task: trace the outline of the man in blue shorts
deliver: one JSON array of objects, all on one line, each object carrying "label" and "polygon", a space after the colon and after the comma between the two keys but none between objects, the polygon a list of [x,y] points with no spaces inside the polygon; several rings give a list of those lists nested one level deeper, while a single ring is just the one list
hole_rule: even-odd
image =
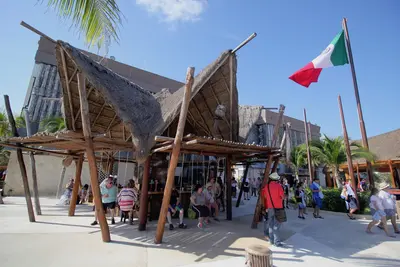
[{"label": "man in blue shorts", "polygon": [[310,188],[312,192],[312,201],[314,209],[314,210],[313,214],[314,218],[318,218],[323,219],[323,217],[319,215],[320,210],[322,207],[322,202],[324,195],[323,197],[322,189],[319,183],[321,183],[320,182],[319,178],[314,178],[313,182],[310,187]]}]

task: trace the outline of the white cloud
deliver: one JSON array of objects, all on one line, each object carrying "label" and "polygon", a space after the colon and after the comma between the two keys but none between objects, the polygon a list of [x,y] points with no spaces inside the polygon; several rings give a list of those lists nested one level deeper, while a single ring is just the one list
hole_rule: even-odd
[{"label": "white cloud", "polygon": [[136,4],[143,6],[148,12],[152,13],[161,14],[164,20],[168,22],[182,22],[195,21],[199,19],[201,14],[202,14],[207,6],[207,0],[136,0]]}]

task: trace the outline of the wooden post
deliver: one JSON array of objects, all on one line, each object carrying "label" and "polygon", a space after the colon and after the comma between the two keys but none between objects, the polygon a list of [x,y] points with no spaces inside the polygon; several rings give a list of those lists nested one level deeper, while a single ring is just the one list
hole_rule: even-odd
[{"label": "wooden post", "polygon": [[311,155],[309,144],[309,140],[308,135],[309,137],[307,123],[306,109],[303,110],[304,114],[304,121],[305,133],[306,139],[307,157],[308,163],[309,175],[310,179],[309,184],[311,184],[314,178]]},{"label": "wooden post", "polygon": [[[16,149],[18,163],[19,163],[20,170],[24,188],[25,198],[27,206],[29,219],[30,222],[35,222],[35,217],[32,203],[31,198],[28,179],[25,165],[21,148],[19,148]],[[16,126],[11,107],[8,95],[4,95],[5,106],[7,113],[9,122],[11,126],[12,133],[14,137],[19,137]],[[20,145],[18,142],[17,145],[19,147]]]},{"label": "wooden post", "polygon": [[[34,200],[36,213],[38,215],[42,215],[40,203],[38,185],[37,179],[36,164],[34,154],[31,150],[29,153],[31,165],[31,170],[33,185]],[[24,111],[27,135],[29,138],[32,134],[31,131],[31,127],[29,113],[27,107]]]},{"label": "wooden post", "polygon": [[[356,168],[356,172],[358,181],[358,185],[357,185],[359,188],[360,184],[360,180],[359,165],[357,161]],[[355,190],[357,190],[356,188]]]},{"label": "wooden post", "polygon": [[75,160],[76,169],[75,176],[75,180],[71,198],[68,216],[74,216],[75,214],[76,203],[77,203],[80,185],[81,185],[81,175],[84,158],[84,156],[85,155],[81,154],[79,159],[77,160]]},{"label": "wooden post", "polygon": [[172,190],[174,184],[175,170],[179,159],[181,144],[184,132],[187,114],[191,96],[191,92],[193,84],[194,78],[194,67],[189,67],[187,71],[186,78],[186,83],[178,124],[177,130],[173,145],[170,161],[169,167],[168,168],[166,186],[165,184],[164,192],[160,214],[159,218],[154,242],[157,244],[161,244],[165,226],[166,218],[170,201]]},{"label": "wooden post", "polygon": [[392,161],[390,160],[389,159],[388,163],[391,175],[391,182],[392,188],[396,188],[395,177],[394,170],[392,165]]},{"label": "wooden post", "polygon": [[[284,112],[285,110],[285,106],[281,104],[279,110],[279,112],[276,124],[275,123],[274,131],[272,139],[271,147],[276,147],[279,137],[279,129],[282,124]],[[262,188],[268,183],[270,172],[271,174],[271,168],[273,160],[273,159],[272,155],[269,155],[268,158],[264,172],[264,175],[261,187]],[[259,220],[259,216],[261,212],[261,210],[262,204],[260,200],[260,196],[259,194],[254,214],[252,223],[251,228],[257,228],[257,225]]]},{"label": "wooden post", "polygon": [[103,242],[110,242],[111,240],[109,229],[103,208],[102,201],[98,179],[98,171],[96,163],[96,158],[94,152],[93,140],[91,134],[91,127],[89,113],[85,81],[85,77],[83,73],[79,72],[77,73],[80,104],[81,114],[83,133],[85,140],[86,156],[88,161],[93,195],[95,206],[95,210],[99,224],[101,229],[102,237]]},{"label": "wooden post", "polygon": [[[355,95],[357,107],[358,114],[363,147],[369,149],[368,141],[365,124],[363,117],[363,113],[359,94],[358,86],[355,69],[351,46],[349,34],[347,24],[347,19],[343,18],[342,24],[345,36],[346,43],[349,60],[352,76]],[[367,162],[367,171],[370,183],[373,187],[374,184],[373,179],[373,175],[372,171],[371,164],[368,160]]]},{"label": "wooden post", "polygon": [[231,54],[229,58],[230,77],[230,102],[229,100],[230,108],[230,114],[229,112],[230,118],[230,130],[231,128],[230,135],[230,141],[233,141],[233,132],[235,128],[233,125],[233,92],[234,94],[233,85],[234,81],[233,68],[233,60],[234,54]]},{"label": "wooden post", "polygon": [[351,180],[352,185],[355,195],[357,201],[357,205],[359,209],[359,205],[358,195],[356,189],[356,185],[354,175],[354,174],[351,151],[348,137],[346,125],[343,110],[342,103],[340,95],[338,97],[339,108],[342,125],[344,139],[346,150],[346,154],[348,166],[349,175]]},{"label": "wooden post", "polygon": [[274,162],[271,172],[272,173],[276,172],[279,165],[279,159],[281,158],[277,157],[276,157],[274,161]]},{"label": "wooden post", "polygon": [[226,165],[225,163],[226,171],[226,182],[225,180],[226,188],[226,196],[227,194],[226,201],[226,219],[228,220],[232,220],[232,188],[231,184],[232,180],[232,168],[231,170],[232,164],[232,156],[230,155],[229,154],[226,158]]},{"label": "wooden post", "polygon": [[[147,218],[148,208],[148,191],[150,171],[151,156],[149,156],[144,164],[143,172],[143,176],[141,189],[140,198],[139,221],[139,225],[138,230],[141,231],[145,231],[146,229]],[[138,166],[138,174],[139,172],[139,164]]]},{"label": "wooden post", "polygon": [[251,164],[250,162],[246,162],[245,170],[244,172],[243,179],[243,183],[242,181],[240,191],[239,193],[236,204],[236,207],[239,207],[244,188],[244,181],[246,180],[249,168]]}]

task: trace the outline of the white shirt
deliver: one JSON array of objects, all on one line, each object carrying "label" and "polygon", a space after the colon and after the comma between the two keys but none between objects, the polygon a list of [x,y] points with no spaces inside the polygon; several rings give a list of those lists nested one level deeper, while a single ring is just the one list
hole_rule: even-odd
[{"label": "white shirt", "polygon": [[346,184],[347,194],[351,196],[355,197],[355,194],[352,188],[349,184]]},{"label": "white shirt", "polygon": [[[384,210],[384,208],[382,204],[382,200],[377,196],[373,195],[370,198],[370,202],[369,206],[371,209],[375,209],[375,211],[378,207],[378,210]],[[374,204],[375,201],[375,206]]]},{"label": "white shirt", "polygon": [[379,192],[378,197],[381,199],[382,203],[384,209],[395,209],[395,205],[396,205],[392,195],[387,192],[383,190]]}]

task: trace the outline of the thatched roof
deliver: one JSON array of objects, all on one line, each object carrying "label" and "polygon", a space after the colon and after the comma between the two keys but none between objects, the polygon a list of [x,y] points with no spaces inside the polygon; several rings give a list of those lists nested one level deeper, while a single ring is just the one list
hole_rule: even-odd
[{"label": "thatched roof", "polygon": [[[110,138],[115,139],[132,140],[137,153],[136,157],[140,162],[146,158],[155,142],[154,137],[163,133],[177,118],[183,98],[184,86],[171,95],[165,91],[156,95],[151,93],[94,61],[74,47],[62,41],[58,41],[56,47],[57,64],[63,89],[63,105],[67,129],[80,132],[82,127],[77,79],[75,74],[79,71],[85,75],[88,94],[89,111],[92,131],[93,134],[106,134]],[[189,109],[188,122],[190,130],[199,135],[213,136],[214,112],[218,104],[224,104],[227,108],[227,113],[224,119],[219,125],[219,134],[225,139],[230,139],[230,133],[233,132],[233,140],[238,140],[238,95],[236,85],[236,59],[233,54],[233,122],[230,126],[229,102],[230,98],[229,84],[230,70],[229,63],[230,51],[226,51],[215,61],[208,66],[195,77]]]},{"label": "thatched roof", "polygon": [[[368,138],[369,150],[376,155],[378,160],[391,160],[400,159],[400,129],[392,131],[378,135]],[[358,140],[357,143],[362,144],[362,140]]]}]

